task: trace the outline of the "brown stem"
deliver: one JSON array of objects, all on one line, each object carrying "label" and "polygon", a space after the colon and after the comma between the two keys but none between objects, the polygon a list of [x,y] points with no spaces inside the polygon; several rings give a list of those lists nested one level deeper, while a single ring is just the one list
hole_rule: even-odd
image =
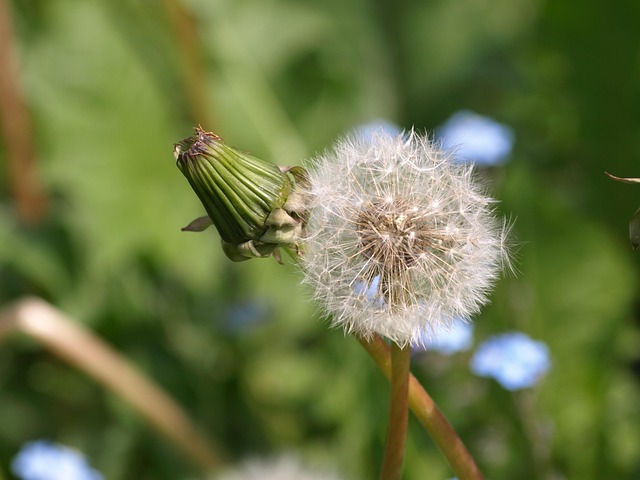
[{"label": "brown stem", "polygon": [[381,471],[380,480],[401,480],[408,426],[408,396],[411,353],[410,346],[402,348],[392,342],[391,349],[391,395],[389,421],[385,449]]},{"label": "brown stem", "polygon": [[[483,480],[483,476],[469,452],[451,425],[428,394],[413,375],[409,377],[409,407],[416,417],[428,432],[447,460],[459,480]],[[370,339],[357,337],[361,344],[373,359],[386,377],[391,380],[392,363],[389,348],[378,335]]]},{"label": "brown stem", "polygon": [[169,17],[180,55],[179,61],[182,63],[185,86],[191,115],[195,123],[206,126],[210,130],[214,128],[211,121],[208,109],[208,98],[205,80],[205,70],[202,59],[201,48],[197,33],[197,26],[194,16],[177,0],[165,0],[165,4]]},{"label": "brown stem", "polygon": [[18,216],[26,223],[36,223],[42,218],[46,210],[47,199],[38,177],[33,134],[26,100],[22,91],[10,8],[7,0],[0,0],[0,127],[5,147],[8,167],[9,186]]},{"label": "brown stem", "polygon": [[171,397],[148,379],[100,338],[71,319],[49,304],[37,298],[26,298],[0,311],[0,341],[9,334],[15,331],[19,331],[30,336],[51,351],[102,384],[130,404],[154,426],[188,455],[198,466],[207,471],[220,465],[220,457],[214,453],[210,444],[201,436],[196,427],[183,410],[173,401]]}]

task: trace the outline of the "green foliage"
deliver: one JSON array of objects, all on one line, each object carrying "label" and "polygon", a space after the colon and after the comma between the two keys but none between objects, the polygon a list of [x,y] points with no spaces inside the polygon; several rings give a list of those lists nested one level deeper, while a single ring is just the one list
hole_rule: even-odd
[{"label": "green foliage", "polygon": [[[35,0],[12,3],[23,81],[35,129],[39,171],[52,202],[48,216],[39,225],[23,226],[11,206],[8,179],[3,168],[0,213],[0,303],[37,294],[93,329],[162,386],[192,415],[205,434],[222,445],[230,459],[294,449],[309,460],[338,467],[349,480],[375,478],[384,442],[389,386],[356,341],[326,328],[313,307],[294,267],[262,259],[234,265],[224,257],[214,230],[196,235],[179,230],[204,211],[174,165],[173,143],[190,134],[195,123],[219,134],[230,144],[280,165],[298,164],[351,127],[379,118],[430,132],[456,109],[468,108],[512,125],[517,135],[516,150],[509,165],[487,172],[501,209],[514,217],[519,247],[517,276],[500,281],[493,302],[476,321],[476,343],[490,334],[518,328],[550,345],[553,368],[537,388],[514,394],[470,373],[467,352],[444,358],[432,352],[415,357],[414,370],[465,440],[488,479],[633,479],[640,475],[640,376],[638,300],[639,259],[629,248],[626,230],[635,188],[622,188],[602,175],[605,170],[637,176],[637,29],[640,13],[632,2],[472,1],[468,0],[327,2],[186,0],[180,4],[192,15],[203,91],[190,82],[184,31],[178,30],[168,2]],[[80,448],[109,480],[197,478],[198,472],[178,451],[115,396],[34,343],[16,335],[0,345],[0,478],[9,472],[10,459],[25,441],[46,437]],[[405,469],[407,480],[438,480],[452,476],[427,434],[412,420]],[[8,160],[1,143],[0,158]]]}]

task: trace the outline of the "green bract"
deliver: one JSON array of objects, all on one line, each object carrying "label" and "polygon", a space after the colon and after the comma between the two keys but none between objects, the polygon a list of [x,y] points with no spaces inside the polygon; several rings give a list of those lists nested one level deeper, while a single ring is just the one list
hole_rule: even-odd
[{"label": "green bract", "polygon": [[232,261],[241,261],[256,257],[267,257],[273,254],[279,260],[278,246],[296,247],[304,226],[304,205],[303,196],[295,190],[307,178],[304,169],[297,167],[282,170],[275,165],[239,151],[227,145],[215,134],[196,128],[195,134],[175,144],[174,153],[178,167],[187,179],[202,203],[208,215],[195,220],[182,230],[201,231],[213,224],[221,235],[223,250]]}]

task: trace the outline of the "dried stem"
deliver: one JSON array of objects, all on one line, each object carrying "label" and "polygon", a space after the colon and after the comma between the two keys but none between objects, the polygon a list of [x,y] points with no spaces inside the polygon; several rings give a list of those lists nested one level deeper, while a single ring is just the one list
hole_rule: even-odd
[{"label": "dried stem", "polygon": [[209,129],[213,127],[209,113],[209,107],[205,74],[205,69],[202,57],[202,50],[198,36],[198,30],[195,18],[178,0],[165,0],[165,6],[168,13],[180,56],[179,60],[182,64],[186,92],[188,97],[189,111],[196,124],[206,125]]},{"label": "dried stem", "polygon": [[38,178],[33,133],[26,101],[22,91],[10,8],[7,0],[0,0],[0,127],[5,146],[8,169],[9,186],[18,215],[25,223],[37,223],[45,213],[47,200],[41,184]]},{"label": "dried stem", "polygon": [[394,342],[391,346],[391,395],[389,421],[384,454],[380,477],[381,480],[401,480],[408,426],[408,397],[411,353],[410,346],[400,347]]},{"label": "dried stem", "polygon": [[210,470],[220,465],[220,458],[214,451],[209,443],[202,437],[193,423],[182,409],[172,400],[170,396],[153,383],[102,340],[94,334],[49,304],[37,298],[26,298],[0,311],[0,341],[11,333],[17,331],[29,335],[46,348],[99,382],[133,406],[143,416],[205,471]]},{"label": "dried stem", "polygon": [[[428,432],[447,460],[459,480],[483,480],[483,476],[469,452],[451,425],[428,394],[413,375],[409,377],[409,407],[416,417]],[[357,337],[360,343],[374,360],[384,375],[390,380],[392,375],[392,362],[389,348],[378,335],[370,339]]]}]

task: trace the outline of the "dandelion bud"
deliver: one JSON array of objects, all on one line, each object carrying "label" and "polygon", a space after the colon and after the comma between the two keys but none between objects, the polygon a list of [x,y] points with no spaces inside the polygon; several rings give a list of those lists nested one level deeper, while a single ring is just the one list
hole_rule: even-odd
[{"label": "dandelion bud", "polygon": [[503,265],[509,263],[505,241],[508,227],[494,216],[493,202],[472,177],[472,166],[455,163],[427,139],[413,132],[396,135],[381,131],[368,139],[356,136],[346,138],[318,159],[309,172],[310,207],[302,262],[306,281],[313,287],[315,299],[332,315],[333,324],[365,337],[380,333],[402,346],[420,344],[451,326],[456,318],[470,318],[488,299],[488,294]]},{"label": "dandelion bud", "polygon": [[295,246],[303,228],[302,213],[304,206],[299,194],[294,192],[296,185],[304,180],[305,172],[299,166],[283,171],[273,164],[251,156],[228,146],[215,134],[196,128],[196,133],[175,145],[174,154],[178,167],[187,179],[202,203],[208,215],[195,220],[182,230],[200,231],[213,224],[221,235],[223,250],[232,261],[242,261],[250,258],[274,256],[279,259],[277,248],[281,246]]}]

